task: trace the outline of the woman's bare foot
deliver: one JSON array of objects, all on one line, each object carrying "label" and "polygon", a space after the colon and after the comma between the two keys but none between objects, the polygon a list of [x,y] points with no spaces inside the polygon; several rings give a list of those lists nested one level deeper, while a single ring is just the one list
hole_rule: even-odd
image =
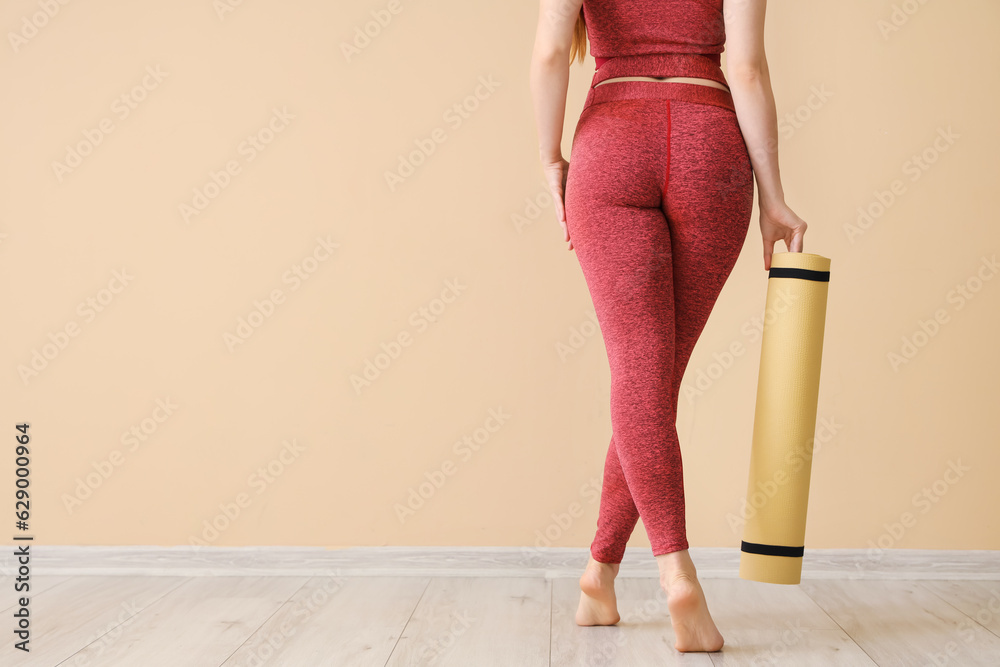
[{"label": "woman's bare foot", "polygon": [[705,651],[709,652],[721,650],[724,640],[711,617],[702,588],[697,578],[694,565],[687,550],[656,556],[660,571],[660,583],[668,597],[668,607],[676,639],[675,648],[682,652]]},{"label": "woman's bare foot", "polygon": [[620,567],[619,563],[610,564],[598,562],[591,555],[584,574],[580,577],[581,598],[575,618],[577,624],[583,626],[606,625],[613,625],[619,622],[620,618],[617,608],[614,581]]}]

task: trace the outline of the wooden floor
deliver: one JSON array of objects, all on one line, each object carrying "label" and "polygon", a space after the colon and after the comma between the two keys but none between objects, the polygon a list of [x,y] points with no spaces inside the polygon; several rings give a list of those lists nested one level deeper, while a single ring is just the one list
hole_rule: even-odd
[{"label": "wooden floor", "polygon": [[[242,574],[223,576],[76,574],[43,574],[32,576],[32,649],[29,655],[14,649],[12,595],[3,595],[1,665],[75,666],[295,666],[500,666],[791,665],[795,666],[868,665],[918,667],[925,665],[1000,665],[1000,579],[951,579],[806,578],[797,586],[773,585],[702,573],[702,582],[714,617],[727,642],[720,653],[682,654],[676,652],[665,599],[655,576],[623,576],[617,582],[621,622],[615,627],[576,627],[573,618],[580,595],[575,576],[459,576],[349,576]],[[12,591],[10,575],[2,587]]]}]

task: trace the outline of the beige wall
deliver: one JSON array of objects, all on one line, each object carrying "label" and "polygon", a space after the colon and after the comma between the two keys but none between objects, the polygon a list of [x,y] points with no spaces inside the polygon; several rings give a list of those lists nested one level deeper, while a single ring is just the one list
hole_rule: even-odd
[{"label": "beige wall", "polygon": [[[38,544],[186,544],[197,538],[214,545],[535,545],[547,531],[554,546],[588,546],[595,529],[598,487],[610,432],[607,360],[580,267],[565,245],[543,187],[527,76],[537,3],[395,2],[306,2],[245,1],[220,14],[221,1],[67,3],[33,33],[27,26],[40,4],[19,0],[0,8],[7,44],[2,60],[0,264],[6,377],[0,398],[7,441],[0,463],[7,508],[12,506],[15,423],[31,423],[31,530]],[[804,249],[833,259],[806,546],[1000,549],[997,428],[1000,277],[983,263],[999,250],[995,68],[1000,7],[990,0],[901,1],[892,33],[893,3],[853,0],[835,3],[771,3],[766,42],[781,126],[781,166],[788,203],[810,224]],[[732,522],[745,495],[760,345],[753,323],[763,312],[766,283],[755,210],[749,238],[687,370],[685,388],[714,375],[702,395],[681,397],[679,418],[692,545],[737,547],[742,532]],[[563,146],[566,156],[595,64],[572,68]],[[349,61],[340,48],[382,10],[391,20]],[[418,143],[437,148],[394,188],[385,179]],[[351,384],[399,336],[407,343],[364,387]],[[437,476],[422,506],[400,519],[410,491]],[[889,359],[915,337],[922,347],[896,368]],[[238,323],[269,310],[246,339],[239,338]],[[69,146],[96,147],[61,171]],[[877,209],[897,184],[893,201],[862,225],[858,209]],[[181,210],[207,188],[207,207],[191,216]],[[743,352],[725,369],[712,366],[733,345]],[[938,314],[943,321],[925,341],[920,327]],[[464,118],[448,110],[464,101],[473,107]],[[630,545],[649,545],[640,524]]]}]

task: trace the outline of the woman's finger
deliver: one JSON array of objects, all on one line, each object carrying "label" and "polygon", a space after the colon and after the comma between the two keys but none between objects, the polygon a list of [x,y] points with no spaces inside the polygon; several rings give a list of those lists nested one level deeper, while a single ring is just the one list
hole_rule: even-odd
[{"label": "woman's finger", "polygon": [[793,234],[791,240],[790,252],[803,252],[803,233],[797,229]]},{"label": "woman's finger", "polygon": [[572,251],[573,247],[566,219],[566,213],[565,208],[564,195],[568,178],[568,161],[563,160],[561,163],[552,163],[546,167],[546,172],[549,177],[550,189],[555,205],[557,217],[557,221],[563,229],[564,233],[564,241],[569,242],[569,249]]}]

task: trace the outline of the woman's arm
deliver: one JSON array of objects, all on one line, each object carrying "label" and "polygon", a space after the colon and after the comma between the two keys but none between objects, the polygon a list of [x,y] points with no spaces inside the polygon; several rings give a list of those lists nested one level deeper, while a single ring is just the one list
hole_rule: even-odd
[{"label": "woman's arm", "polygon": [[539,17],[529,76],[538,134],[540,159],[556,205],[556,211],[570,249],[573,247],[566,224],[563,198],[568,165],[560,153],[570,69],[569,55],[573,31],[583,0],[540,0]]},{"label": "woman's arm", "polygon": [[726,31],[727,76],[740,128],[746,144],[757,183],[760,222],[764,245],[764,269],[769,269],[774,243],[781,238],[790,252],[802,252],[802,238],[808,225],[786,206],[780,179],[778,157],[778,135],[775,105],[764,48],[764,25],[766,0],[724,0],[724,15]]},{"label": "woman's arm", "polygon": [[540,145],[540,156],[544,162],[561,158],[561,142],[569,77],[569,55],[573,31],[583,0],[540,0],[539,16],[534,47],[531,60],[530,85],[533,98]]}]

